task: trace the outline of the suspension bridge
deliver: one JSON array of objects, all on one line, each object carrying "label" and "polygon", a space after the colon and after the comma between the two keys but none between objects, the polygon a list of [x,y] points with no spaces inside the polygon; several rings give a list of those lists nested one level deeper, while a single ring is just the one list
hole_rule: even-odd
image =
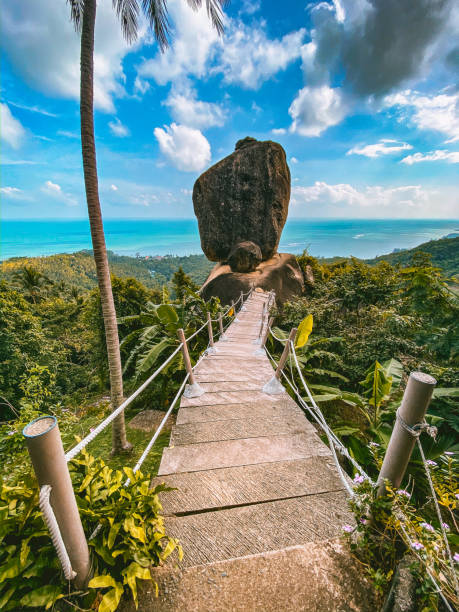
[{"label": "suspension bridge", "polygon": [[[364,612],[378,608],[373,587],[341,538],[343,527],[354,522],[346,501],[354,494],[352,482],[343,469],[339,454],[363,477],[374,484],[329,427],[302,374],[294,344],[296,329],[285,340],[274,335],[269,314],[274,294],[250,290],[215,320],[208,314],[207,321],[188,338],[179,330],[179,345],[148,379],[125,401],[65,455],[54,417],[40,417],[23,430],[40,488],[40,505],[66,579],[83,588],[91,569],[87,540],[95,535],[83,533],[67,465],[131,403],[181,351],[187,373],[161,423],[133,469],[139,470],[173,410],[179,405],[176,422],[152,486],[164,482],[171,488],[160,495],[168,535],[178,538],[185,554],[180,564],[171,555],[163,566],[151,569],[160,594],[150,585],[139,587],[139,610],[146,612]],[[430,431],[424,417],[436,380],[417,371],[411,374],[379,478],[399,486],[414,445],[418,444],[441,525],[441,515],[419,438],[421,431]],[[210,344],[193,367],[187,349],[190,340],[207,329]],[[276,362],[266,346],[268,335],[284,346],[281,358]],[[453,611],[427,565],[425,569],[448,611]],[[399,514],[400,527],[407,545],[414,549],[404,516]],[[454,577],[454,565],[445,530],[442,526],[443,543]],[[135,610],[133,602],[124,602],[119,609],[128,612]],[[231,319],[225,329],[223,315]],[[328,445],[317,434],[325,435]]]}]

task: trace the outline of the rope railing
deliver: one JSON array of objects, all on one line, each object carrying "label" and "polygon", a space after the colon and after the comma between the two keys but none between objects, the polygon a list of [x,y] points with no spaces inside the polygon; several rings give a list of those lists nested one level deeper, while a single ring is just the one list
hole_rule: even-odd
[{"label": "rope railing", "polygon": [[[335,448],[349,460],[358,473],[369,481],[372,485],[376,484],[357,461],[351,456],[346,448],[330,428],[322,412],[314,399],[301,370],[296,353],[294,342],[290,340],[284,340],[274,335],[270,326],[269,331],[274,338],[284,344],[288,341],[289,347],[289,357],[293,359],[295,367],[302,385],[308,397],[310,406],[304,399],[295,383],[291,366],[291,381],[282,368],[281,374],[296,397],[300,406],[310,414],[326,434],[336,467],[344,486],[351,496],[355,495],[350,482],[350,478],[341,465],[336,454]],[[458,580],[455,570],[455,566],[442,518],[438,501],[430,473],[430,469],[420,440],[420,434],[424,429],[432,436],[433,430],[424,422],[414,426],[408,426],[397,413],[397,420],[403,421],[402,426],[415,438],[425,470],[441,531],[447,558],[449,563],[456,596],[459,598]],[[414,542],[404,525],[407,518],[398,506],[395,511],[399,519],[400,529],[408,546],[423,565],[429,577],[436,592],[441,598],[447,610],[453,612],[452,608],[427,564],[426,560],[418,553]],[[279,365],[265,346],[266,353],[275,366]]]}]

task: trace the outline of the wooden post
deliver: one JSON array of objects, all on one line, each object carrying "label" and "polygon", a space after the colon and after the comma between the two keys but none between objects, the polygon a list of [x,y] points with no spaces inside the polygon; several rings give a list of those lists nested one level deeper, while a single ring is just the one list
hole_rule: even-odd
[{"label": "wooden post", "polygon": [[269,321],[262,339],[261,343],[261,347],[262,349],[265,345],[269,334],[270,327],[271,328],[274,321],[274,317],[270,317]]},{"label": "wooden post", "polygon": [[432,396],[436,381],[432,376],[419,372],[411,372],[398,413],[378,479],[379,486],[378,494],[382,496],[385,492],[384,480],[389,480],[394,487],[399,487],[402,481],[414,447],[416,439],[404,426],[405,424],[411,427],[423,421]]},{"label": "wooden post", "polygon": [[222,318],[222,314],[220,312],[219,315],[219,321],[218,319],[219,325],[220,336],[221,338],[224,334],[223,322]]},{"label": "wooden post", "polygon": [[209,344],[212,349],[214,346],[213,334],[212,323],[210,312],[207,312],[207,323],[209,339]]},{"label": "wooden post", "polygon": [[290,341],[294,341],[297,332],[297,328],[292,328],[280,359],[275,373],[275,377],[279,380],[283,369],[285,365],[290,349]]},{"label": "wooden post", "polygon": [[32,421],[22,430],[40,489],[47,484],[51,487],[50,502],[72,568],[75,573],[74,581],[78,589],[84,588],[88,580],[91,566],[88,546],[81,521],[65,456],[58,425],[55,416],[42,416]]},{"label": "wooden post", "polygon": [[186,370],[189,377],[189,382],[191,385],[195,384],[195,380],[190,358],[188,350],[187,343],[184,332],[184,331],[181,327],[177,332],[179,340],[182,344],[182,351]]}]

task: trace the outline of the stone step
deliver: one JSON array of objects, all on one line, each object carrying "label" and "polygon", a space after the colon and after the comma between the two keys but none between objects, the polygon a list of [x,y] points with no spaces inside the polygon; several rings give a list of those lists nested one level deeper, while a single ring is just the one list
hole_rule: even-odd
[{"label": "stone step", "polygon": [[[318,543],[314,542],[269,552],[252,555],[181,569],[168,566],[155,568],[152,575],[159,588],[159,597],[156,597],[154,585],[146,581],[139,581],[139,612],[374,612],[379,609],[381,604],[370,581],[362,570],[362,566],[349,552],[339,538]],[[122,601],[121,612],[135,612],[134,601]]]},{"label": "stone step", "polygon": [[303,415],[302,411],[289,397],[288,400],[282,400],[278,402],[258,402],[234,404],[222,404],[206,406],[185,407],[180,409],[177,415],[176,422],[178,426],[185,423],[202,423],[210,421],[221,421],[246,418],[250,414],[251,416],[260,420],[269,420],[277,417],[282,418],[289,418],[292,414]]},{"label": "stone step", "polygon": [[275,550],[279,550],[294,545],[324,540],[341,535],[343,526],[352,520],[352,516],[348,508],[346,496],[342,490],[288,499],[279,500],[215,511],[165,518],[166,532],[172,537],[178,538],[184,550],[184,558],[180,567],[186,567]]},{"label": "stone step", "polygon": [[291,413],[290,415],[274,416],[271,420],[259,419],[248,412],[242,419],[223,420],[207,422],[181,424],[174,426],[169,445],[174,446],[207,442],[267,436],[283,435],[309,432],[314,435],[315,431],[312,425],[306,420],[302,414]]},{"label": "stone step", "polygon": [[261,387],[259,382],[256,382],[248,380],[243,380],[238,383],[233,381],[200,382],[200,387],[207,393],[218,393],[228,391],[234,392],[241,391],[259,391]]},{"label": "stone step", "polygon": [[318,437],[310,434],[295,434],[291,435],[258,437],[243,439],[201,443],[164,448],[158,476],[174,473],[199,471],[227,467],[307,458],[313,456],[326,456],[331,454],[328,448],[322,443]]},{"label": "stone step", "polygon": [[341,490],[343,487],[331,457],[311,457],[306,459],[268,463],[170,475],[153,479],[152,486],[164,482],[175,490],[161,493],[160,498],[164,515],[194,513],[211,509],[215,510],[235,506],[239,506]]}]

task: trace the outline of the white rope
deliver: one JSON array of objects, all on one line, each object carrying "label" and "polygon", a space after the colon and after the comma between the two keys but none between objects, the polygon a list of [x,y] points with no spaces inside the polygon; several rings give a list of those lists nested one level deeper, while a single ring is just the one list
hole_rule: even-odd
[{"label": "white rope", "polygon": [[283,339],[276,336],[273,331],[271,327],[269,327],[269,330],[273,338],[281,343],[285,344],[287,341],[287,339]]},{"label": "white rope", "polygon": [[[162,430],[174,407],[182,392],[189,377],[189,374],[187,374],[179,389],[172,402],[168,410],[165,414],[159,426],[133,469],[133,472],[136,473],[140,468],[143,463],[147,457],[152,447],[156,441]],[[128,478],[123,486],[128,486],[130,483],[130,479]]]},{"label": "white rope", "polygon": [[53,510],[50,501],[50,495],[52,488],[50,485],[44,485],[40,488],[39,497],[39,506],[41,511],[42,511],[45,523],[50,533],[51,539],[62,567],[66,580],[72,580],[77,574],[72,568],[70,560]]},{"label": "white rope", "polygon": [[115,410],[105,419],[91,432],[72,449],[66,453],[65,457],[67,462],[71,461],[73,459],[92,441],[141,393],[175,356],[181,349],[183,345],[181,342],[174,351],[150,377],[128,398]]},{"label": "white rope", "polygon": [[203,325],[190,336],[187,339],[186,337],[186,342],[188,342],[191,340],[203,330],[207,325],[207,320]]},{"label": "white rope", "polygon": [[426,473],[430,488],[435,507],[441,530],[444,542],[452,572],[454,587],[459,600],[459,587],[453,559],[442,517],[440,510],[436,493],[433,484],[430,472],[430,469],[426,460],[423,449],[418,436],[416,440]]}]

